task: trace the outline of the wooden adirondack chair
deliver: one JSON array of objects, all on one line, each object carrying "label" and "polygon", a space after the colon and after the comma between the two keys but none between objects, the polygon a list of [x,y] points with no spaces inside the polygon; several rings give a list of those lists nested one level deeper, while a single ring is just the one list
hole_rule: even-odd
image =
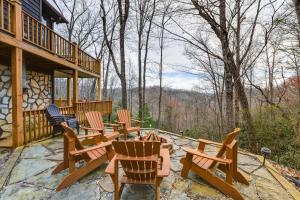
[{"label": "wooden adirondack chair", "polygon": [[79,123],[77,119],[76,118],[75,114],[62,115],[60,112],[59,108],[56,105],[52,104],[53,105],[49,105],[46,109],[46,117],[50,124],[51,125],[53,126],[53,130],[52,133],[53,137],[54,137],[56,133],[60,133],[64,132],[64,130],[62,126],[60,125],[62,122],[66,122],[68,125],[69,126],[76,129],[79,135]]},{"label": "wooden adirondack chair", "polygon": [[[170,157],[168,149],[160,149],[160,142],[138,141],[113,141],[112,143],[116,153],[106,169],[106,173],[110,174],[114,184],[115,191],[114,195],[116,200],[120,198],[124,185],[125,184],[148,184],[155,185],[156,195],[156,200],[160,199],[160,184],[163,178],[169,175],[170,161]],[[118,166],[119,160],[124,171],[124,172],[119,185],[119,175]]]},{"label": "wooden adirondack chair", "polygon": [[113,127],[113,132],[111,133],[107,133],[105,132],[105,128],[102,117],[101,112],[93,111],[90,112],[88,112],[85,114],[88,122],[90,126],[90,128],[86,127],[80,127],[83,129],[89,131],[89,130],[92,131],[93,134],[100,134],[101,140],[102,141],[108,141],[116,139],[118,139],[120,134],[119,133],[118,129],[118,125],[114,124],[108,124]]},{"label": "wooden adirondack chair", "polygon": [[120,130],[120,133],[123,133],[125,136],[125,140],[126,140],[129,133],[133,132],[137,132],[139,137],[140,135],[140,121],[138,120],[133,120],[135,123],[135,127],[132,127],[131,123],[130,112],[128,110],[124,109],[120,110],[117,110],[117,115],[118,121],[115,121],[122,126]]},{"label": "wooden adirondack chair", "polygon": [[[56,174],[65,169],[69,168],[69,173],[62,181],[57,187],[56,191],[59,191],[64,188],[69,186],[73,183],[80,179],[100,166],[105,162],[113,157],[114,153],[112,149],[112,145],[111,142],[105,142],[101,143],[101,139],[98,134],[93,135],[81,136],[77,136],[74,132],[65,122],[60,125],[65,129],[64,138],[64,160],[53,170],[52,174]],[[91,147],[87,148],[83,147],[83,146],[79,140],[81,138],[85,138],[87,137],[94,137],[96,146]],[[76,162],[81,161],[82,159],[85,163],[85,165],[79,168],[75,167]]]},{"label": "wooden adirondack chair", "polygon": [[[231,197],[236,200],[241,200],[243,198],[236,188],[232,185],[233,183],[233,179],[242,183],[249,185],[248,181],[246,179],[237,169],[237,164],[238,144],[235,138],[240,133],[240,129],[236,128],[235,130],[227,135],[223,143],[218,143],[206,140],[199,139],[199,144],[198,149],[194,149],[187,147],[183,147],[182,149],[187,152],[186,157],[181,159],[181,163],[183,164],[183,168],[181,172],[181,176],[185,178],[188,176],[189,170],[192,170],[206,181],[218,189],[225,194]],[[210,144],[218,146],[220,148],[216,156],[211,156],[204,153],[205,145]],[[217,167],[218,168],[226,173],[226,179],[225,181],[213,174]]]}]

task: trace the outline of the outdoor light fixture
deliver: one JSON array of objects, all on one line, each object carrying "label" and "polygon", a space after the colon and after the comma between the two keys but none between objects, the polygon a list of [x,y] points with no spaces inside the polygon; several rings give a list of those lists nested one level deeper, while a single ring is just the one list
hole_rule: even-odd
[{"label": "outdoor light fixture", "polygon": [[180,131],[181,136],[183,137],[184,135],[184,131]]},{"label": "outdoor light fixture", "polygon": [[264,158],[263,163],[263,167],[265,165],[265,161],[266,157],[269,157],[271,153],[271,150],[270,149],[266,147],[262,147],[261,150],[261,154],[262,154]]}]

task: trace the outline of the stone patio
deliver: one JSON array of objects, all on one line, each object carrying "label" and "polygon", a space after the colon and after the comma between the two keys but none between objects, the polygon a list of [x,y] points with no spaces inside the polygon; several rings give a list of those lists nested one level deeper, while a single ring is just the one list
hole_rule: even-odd
[{"label": "stone patio", "polygon": [[[0,192],[0,200],[36,200],[41,199],[60,200],[64,199],[71,200],[81,200],[86,199],[90,200],[103,199],[113,199],[113,185],[110,177],[104,172],[107,164],[103,165],[97,170],[82,179],[70,187],[59,192],[54,191],[57,185],[67,173],[67,170],[57,175],[51,175],[51,171],[63,157],[63,137],[58,137],[29,145],[23,148],[18,148],[13,152],[6,149],[0,149],[0,176],[5,177],[9,177],[5,180],[0,180],[4,185]],[[161,199],[183,200],[188,199],[225,199],[230,199],[203,181],[194,173],[189,173],[189,178],[184,180],[180,176],[180,171],[182,167],[179,161],[186,153],[180,149],[183,146],[191,146],[196,148],[198,144],[193,140],[170,134],[160,133],[160,135],[172,142],[174,151],[171,157],[171,166],[170,175],[164,179],[161,185]],[[269,172],[265,167],[261,167],[261,163],[256,156],[246,153],[239,153],[238,162],[238,166],[250,181],[250,185],[248,186],[238,183],[234,183],[245,199],[254,200],[260,199],[271,200],[285,200],[294,199],[289,193]],[[126,185],[122,194],[121,199],[154,199],[154,189],[150,186]],[[214,155],[217,149],[212,146],[207,146],[206,153]],[[220,171],[219,176],[225,176]]]}]

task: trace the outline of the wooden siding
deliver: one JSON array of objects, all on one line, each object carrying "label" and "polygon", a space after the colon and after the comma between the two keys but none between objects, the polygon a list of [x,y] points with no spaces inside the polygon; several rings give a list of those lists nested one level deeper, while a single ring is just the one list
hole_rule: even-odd
[{"label": "wooden siding", "polygon": [[24,11],[35,18],[40,21],[41,13],[41,4],[40,0],[22,0],[22,7],[23,11]]}]

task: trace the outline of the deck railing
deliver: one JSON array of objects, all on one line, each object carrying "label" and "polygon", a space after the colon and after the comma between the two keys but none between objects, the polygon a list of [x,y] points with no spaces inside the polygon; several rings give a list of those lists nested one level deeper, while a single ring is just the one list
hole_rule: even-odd
[{"label": "deck railing", "polygon": [[1,30],[13,35],[14,35],[13,24],[13,20],[14,6],[10,1],[6,0],[0,0],[0,28]]},{"label": "deck railing", "polygon": [[60,98],[61,99],[56,99],[54,100],[54,104],[59,107],[63,107],[68,106],[68,100]]},{"label": "deck railing", "polygon": [[[23,123],[24,127],[24,134],[25,144],[47,137],[51,136],[52,128],[48,122],[45,113],[45,109],[40,109],[38,110],[34,110],[24,111],[23,114],[24,119]],[[94,101],[90,102],[81,102],[74,105],[75,106],[60,107],[61,114],[75,114],[80,124],[86,125],[85,113],[89,111],[100,111],[104,115],[110,115],[112,111],[112,101]]]},{"label": "deck railing", "polygon": [[83,51],[79,49],[78,52],[78,65],[87,70],[95,73],[99,73],[100,71],[100,66],[98,64],[99,62],[91,56]]},{"label": "deck railing", "polygon": [[86,120],[85,113],[91,111],[100,111],[103,116],[108,115],[112,113],[112,101],[108,101],[98,101],[80,102],[79,102],[73,105],[76,110],[77,115],[76,116],[80,122],[84,125],[87,125]]},{"label": "deck railing", "polygon": [[[70,42],[58,34],[48,27],[44,25],[38,20],[31,16],[26,12],[22,11],[22,24],[16,24],[16,26],[22,26],[22,36],[23,40],[46,51],[70,62],[75,64],[76,58],[80,68],[99,75],[100,71],[100,62],[79,48],[77,53],[76,49],[76,45]],[[8,33],[13,36],[15,36],[14,23],[16,23],[16,18],[14,10],[16,5],[11,1],[7,0],[0,0],[0,30],[4,32]]]},{"label": "deck railing", "polygon": [[69,42],[46,26],[42,24],[37,20],[28,14],[24,12],[22,12],[23,32],[23,39],[28,42],[54,54],[69,61],[70,62],[74,63],[75,59],[74,53],[75,49],[75,45]]}]

